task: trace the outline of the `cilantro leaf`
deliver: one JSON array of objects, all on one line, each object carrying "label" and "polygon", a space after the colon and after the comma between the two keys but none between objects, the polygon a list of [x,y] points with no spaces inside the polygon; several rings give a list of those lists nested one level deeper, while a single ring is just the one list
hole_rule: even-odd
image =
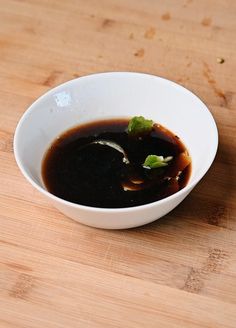
[{"label": "cilantro leaf", "polygon": [[170,161],[174,158],[171,156],[165,157],[165,158],[162,156],[152,155],[148,155],[146,158],[144,164],[143,162],[143,167],[149,169],[157,168],[167,166],[169,161]]},{"label": "cilantro leaf", "polygon": [[135,116],[129,121],[128,128],[128,133],[131,134],[136,135],[150,132],[152,129],[154,122],[151,120],[146,119],[142,116]]}]

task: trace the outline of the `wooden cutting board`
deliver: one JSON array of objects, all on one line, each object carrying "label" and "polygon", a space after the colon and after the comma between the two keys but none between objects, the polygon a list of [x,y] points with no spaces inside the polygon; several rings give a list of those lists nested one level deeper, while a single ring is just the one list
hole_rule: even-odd
[{"label": "wooden cutting board", "polygon": [[[0,237],[0,328],[33,328],[122,327],[131,328],[144,327],[152,328],[188,327],[231,328],[236,327],[236,165],[236,74],[236,0],[99,0],[72,0],[68,1],[52,0],[1,0],[0,13]],[[146,72],[168,78],[185,86],[201,97],[209,107],[217,122],[220,139],[218,155],[211,169],[187,199],[176,209],[165,217],[147,226],[127,231],[105,231],[83,226],[65,217],[56,210],[23,178],[14,160],[12,144],[14,130],[19,119],[28,106],[39,96],[51,88],[70,79],[92,73],[117,70]]]}]

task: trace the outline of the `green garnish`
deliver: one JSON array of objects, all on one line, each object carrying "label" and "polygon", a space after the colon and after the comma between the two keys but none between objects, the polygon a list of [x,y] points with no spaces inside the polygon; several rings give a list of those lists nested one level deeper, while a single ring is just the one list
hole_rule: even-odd
[{"label": "green garnish", "polygon": [[171,156],[165,157],[165,158],[162,156],[152,155],[148,155],[146,158],[144,164],[143,162],[143,167],[149,169],[157,168],[167,166],[169,161],[170,161],[174,158]]},{"label": "green garnish", "polygon": [[150,132],[152,129],[154,122],[151,120],[146,119],[142,116],[135,116],[129,121],[128,128],[128,133],[130,134],[137,135]]}]

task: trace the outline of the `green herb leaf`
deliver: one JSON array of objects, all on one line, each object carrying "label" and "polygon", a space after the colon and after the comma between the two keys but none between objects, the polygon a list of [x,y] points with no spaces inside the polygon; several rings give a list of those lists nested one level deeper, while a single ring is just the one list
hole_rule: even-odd
[{"label": "green herb leaf", "polygon": [[154,122],[151,120],[146,119],[142,116],[134,116],[130,121],[128,125],[128,133],[131,134],[136,135],[150,132],[152,129]]},{"label": "green herb leaf", "polygon": [[148,155],[146,158],[144,164],[143,162],[143,167],[149,169],[157,168],[167,166],[169,161],[170,161],[174,158],[171,156],[165,157],[165,158],[162,156],[152,155]]}]

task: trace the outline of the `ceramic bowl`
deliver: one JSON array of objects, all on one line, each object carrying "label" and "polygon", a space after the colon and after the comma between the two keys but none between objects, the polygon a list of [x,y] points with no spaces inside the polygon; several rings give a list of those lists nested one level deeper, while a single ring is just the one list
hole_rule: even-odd
[{"label": "ceramic bowl", "polygon": [[[110,229],[119,229],[135,227],[149,223],[163,216],[175,208],[190,192],[202,178],[212,164],[217,150],[218,136],[216,124],[210,112],[204,103],[194,94],[180,85],[160,77],[141,73],[121,72],[109,72],[90,75],[69,81],[51,90],[42,96],[32,104],[19,121],[14,138],[14,152],[17,164],[25,177],[34,187],[51,201],[57,209],[69,217],[81,223],[94,227]],[[180,191],[164,199],[149,204],[133,207],[113,209],[90,207],[72,203],[59,198],[47,191],[42,181],[41,170],[42,159],[51,142],[60,134],[71,127],[84,123],[101,119],[130,117],[139,115],[143,116],[161,124],[179,136],[186,146],[192,159],[192,172],[188,184]]]}]

